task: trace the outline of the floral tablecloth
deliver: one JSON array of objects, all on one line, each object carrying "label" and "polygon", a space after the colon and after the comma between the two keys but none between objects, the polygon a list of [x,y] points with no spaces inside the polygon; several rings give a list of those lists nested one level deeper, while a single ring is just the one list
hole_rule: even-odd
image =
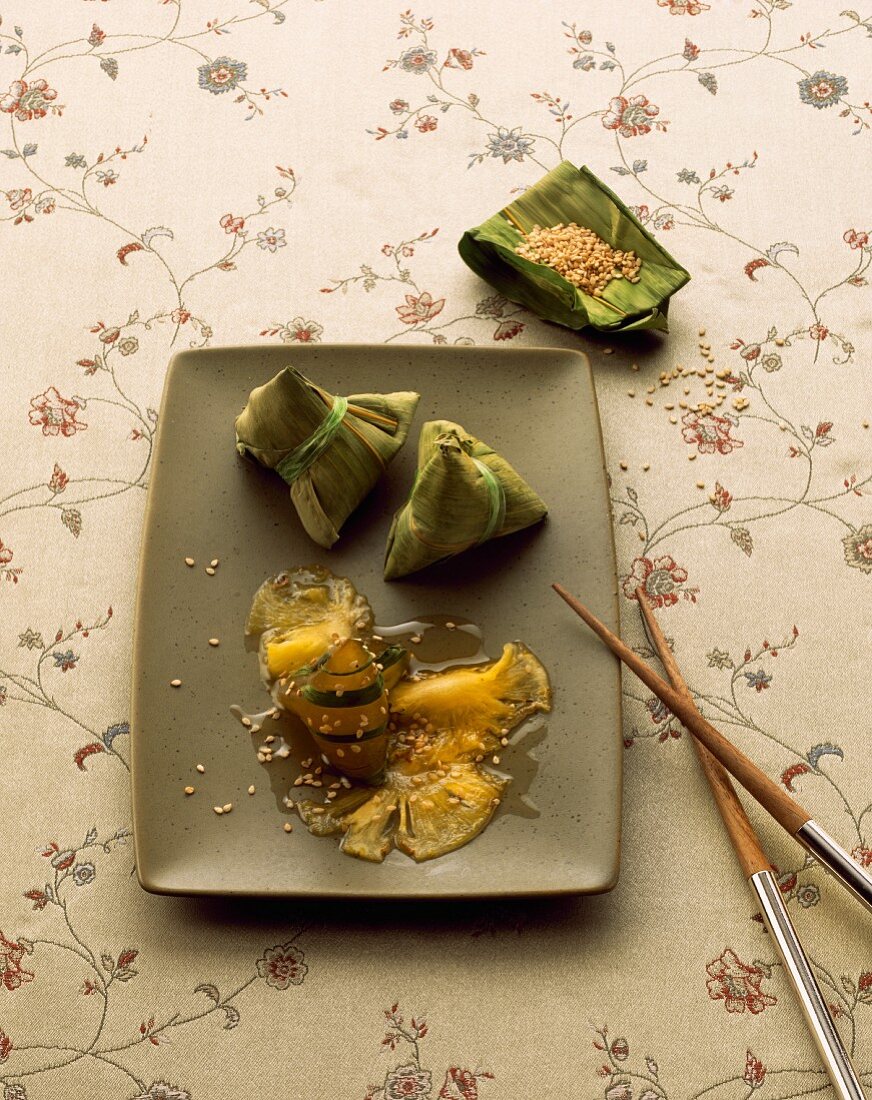
[{"label": "floral tablecloth", "polygon": [[[164,369],[173,350],[213,343],[360,341],[580,346],[592,355],[607,444],[626,635],[644,648],[633,589],[644,583],[703,708],[864,863],[872,863],[869,643],[872,638],[872,409],[868,389],[872,10],[843,10],[846,0],[600,0],[471,4],[444,0],[403,12],[382,0],[3,0],[0,10],[0,364],[0,730],[1,734],[0,1083],[4,1100],[82,1096],[178,1100],[262,1096],[399,1100],[601,1096],[608,1100],[776,1100],[825,1093],[828,1084],[714,813],[686,735],[634,679],[627,678],[623,876],[612,895],[580,900],[436,908],[212,903],[147,896],[133,877],[128,785],[131,622],[138,541]],[[543,324],[491,292],[459,263],[456,239],[564,158],[591,166],[694,275],[672,305],[669,338],[586,339]],[[842,1033],[867,1081],[872,1077],[872,948],[862,912],[752,807]]]}]

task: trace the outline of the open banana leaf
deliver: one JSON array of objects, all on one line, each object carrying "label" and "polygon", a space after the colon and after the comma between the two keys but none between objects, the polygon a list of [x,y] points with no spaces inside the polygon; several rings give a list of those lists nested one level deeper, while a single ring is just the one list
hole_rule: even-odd
[{"label": "open banana leaf", "polygon": [[[502,210],[477,227],[466,231],[457,246],[466,264],[505,297],[528,308],[541,318],[577,330],[589,326],[608,333],[650,328],[667,331],[668,298],[689,281],[691,275],[650,235],[619,198],[586,167],[576,168],[570,161],[564,161]],[[523,258],[514,251],[526,231],[536,224],[545,227],[573,221],[592,230],[613,247],[635,251],[642,261],[639,283],[613,279],[600,298],[586,294],[547,266]]]}]

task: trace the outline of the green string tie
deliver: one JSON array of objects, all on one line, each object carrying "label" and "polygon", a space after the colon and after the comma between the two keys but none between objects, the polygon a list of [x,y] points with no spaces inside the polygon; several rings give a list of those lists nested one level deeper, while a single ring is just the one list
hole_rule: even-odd
[{"label": "green string tie", "polygon": [[488,520],[484,530],[479,538],[477,543],[483,543],[492,537],[498,529],[502,527],[505,518],[506,504],[505,493],[502,483],[496,476],[490,468],[477,458],[473,458],[472,460],[481,473],[487,489],[489,506],[490,510]]},{"label": "green string tie", "polygon": [[311,435],[302,443],[287,455],[276,465],[275,470],[289,485],[294,483],[330,446],[347,412],[348,402],[346,397],[334,397],[334,403],[329,413]]}]

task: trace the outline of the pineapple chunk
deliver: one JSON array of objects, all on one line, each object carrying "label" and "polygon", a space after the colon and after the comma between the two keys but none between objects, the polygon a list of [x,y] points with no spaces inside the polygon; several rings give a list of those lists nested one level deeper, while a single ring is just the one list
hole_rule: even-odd
[{"label": "pineapple chunk", "polygon": [[406,726],[415,722],[431,724],[441,731],[477,731],[487,736],[488,750],[504,729],[511,729],[533,713],[551,710],[551,693],[547,672],[532,652],[521,641],[505,644],[501,658],[486,665],[450,668],[440,672],[421,674],[419,679],[403,681],[396,686],[391,694],[391,716],[398,724]]}]

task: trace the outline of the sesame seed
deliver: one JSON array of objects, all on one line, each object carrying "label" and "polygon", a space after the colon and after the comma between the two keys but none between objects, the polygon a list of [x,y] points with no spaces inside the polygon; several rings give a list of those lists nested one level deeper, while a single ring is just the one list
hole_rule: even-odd
[{"label": "sesame seed", "polygon": [[779,347],[784,347],[785,343],[784,339],[778,337],[775,341],[775,345]]},{"label": "sesame seed", "polygon": [[222,815],[224,811],[222,807],[217,805],[213,806],[213,810],[216,815]]},{"label": "sesame seed", "polygon": [[241,719],[241,723],[245,728],[250,728],[252,724],[251,718],[247,716],[243,716]]},{"label": "sesame seed", "polygon": [[865,429],[869,429],[869,421],[865,419],[862,423],[862,427]]},{"label": "sesame seed", "polygon": [[290,822],[286,822],[283,824],[283,828],[286,833],[290,833],[292,831],[293,827]]},{"label": "sesame seed", "polygon": [[699,331],[699,336],[703,338],[706,334],[706,329],[702,327]]},{"label": "sesame seed", "polygon": [[171,687],[177,688],[182,685],[182,679],[174,679],[170,681]]},{"label": "sesame seed", "polygon": [[220,643],[218,638],[212,638],[208,639],[208,644],[213,647],[217,647]]},{"label": "sesame seed", "polygon": [[189,796],[195,793],[195,788],[192,786],[186,786],[184,789],[184,793]]},{"label": "sesame seed", "polygon": [[205,767],[200,763],[199,762],[196,766],[197,773],[198,772],[202,774],[205,772]]},{"label": "sesame seed", "polygon": [[498,755],[494,755],[491,761],[495,764],[499,764],[500,762],[500,758]]},{"label": "sesame seed", "polygon": [[273,735],[268,735],[265,739],[265,743],[267,744],[271,744],[276,741],[276,737]]},{"label": "sesame seed", "polygon": [[688,461],[692,461],[696,460],[697,456],[697,452],[692,452],[687,455]]},{"label": "sesame seed", "polygon": [[646,472],[650,469],[650,463],[644,463],[642,466],[642,470]]},{"label": "sesame seed", "polygon": [[664,405],[664,409],[672,411],[675,407],[674,403],[668,403]]},{"label": "sesame seed", "polygon": [[627,395],[631,398],[635,398],[635,390],[632,390],[632,389],[627,391]]},{"label": "sesame seed", "polygon": [[258,762],[263,763],[267,760],[264,753],[259,751],[257,754],[257,758]]},{"label": "sesame seed", "polygon": [[677,417],[673,416],[670,416],[669,419],[671,424],[677,424]]},{"label": "sesame seed", "polygon": [[225,814],[232,812],[233,807],[233,803],[228,803],[223,805],[222,809]]},{"label": "sesame seed", "polygon": [[631,369],[636,372],[638,372],[640,368],[638,364],[634,363],[631,365]]},{"label": "sesame seed", "polygon": [[445,625],[446,629],[451,630],[457,629],[456,628],[456,624],[450,621],[445,623]]},{"label": "sesame seed", "polygon": [[248,787],[248,792],[246,792],[250,795],[254,795],[256,790],[255,786],[253,784]]},{"label": "sesame seed", "polygon": [[210,566],[211,567],[206,567],[205,570],[206,574],[210,576],[214,576],[215,574],[215,570],[214,568]]},{"label": "sesame seed", "polygon": [[699,481],[695,484],[697,488],[702,490],[705,489],[705,483],[701,481]]},{"label": "sesame seed", "polygon": [[646,406],[652,407],[654,403],[652,399],[648,398],[647,398],[645,402]]},{"label": "sesame seed", "polygon": [[313,807],[311,812],[314,814],[324,814],[326,811],[324,807],[319,807],[315,806],[317,807]]},{"label": "sesame seed", "polygon": [[619,462],[620,469],[626,471],[628,468],[628,464],[624,461]]},{"label": "sesame seed", "polygon": [[603,349],[603,354],[605,355],[609,355],[613,354],[614,349],[610,347]]},{"label": "sesame seed", "polygon": [[210,566],[213,568],[217,568],[219,564],[219,559],[215,558],[210,561]]},{"label": "sesame seed", "polygon": [[189,567],[193,567],[195,564],[195,559],[191,557],[186,557],[184,560],[186,565]]},{"label": "sesame seed", "polygon": [[[362,750],[361,746],[357,744],[353,744],[351,747],[351,752],[355,754],[359,754]],[[338,755],[342,755],[342,750],[337,750]]]},{"label": "sesame seed", "polygon": [[653,394],[655,391],[655,387],[653,386],[648,386],[646,392],[649,394]]}]

